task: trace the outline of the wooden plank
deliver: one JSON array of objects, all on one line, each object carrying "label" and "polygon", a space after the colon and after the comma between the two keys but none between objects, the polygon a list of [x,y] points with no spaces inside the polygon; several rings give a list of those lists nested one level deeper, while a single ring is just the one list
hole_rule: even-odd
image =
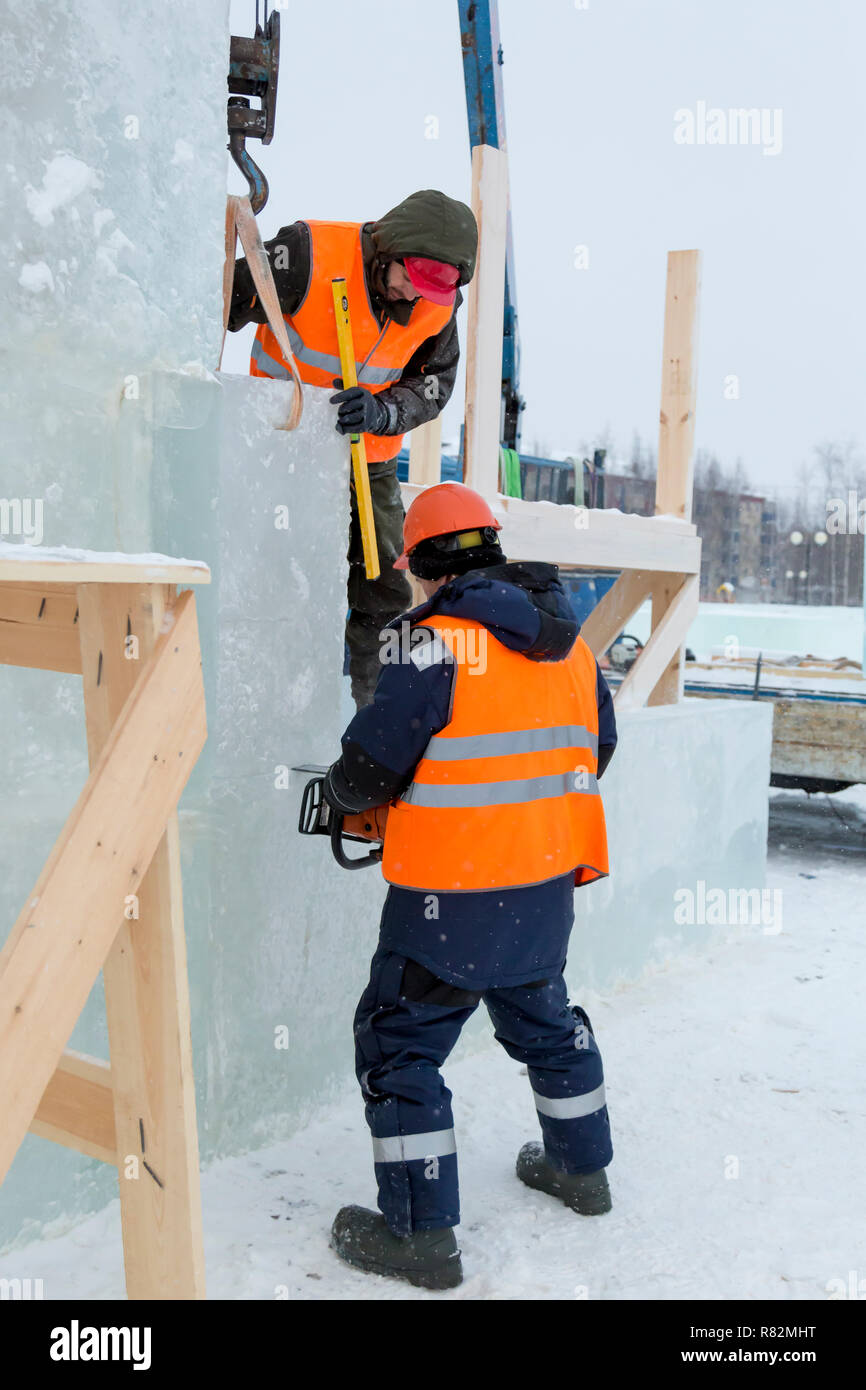
[{"label": "wooden plank", "polygon": [[192,593],[181,595],[170,630],[162,634],[127,703],[0,955],[0,1097],[3,1103],[0,1130],[0,1182],[4,1176],[29,1126],[118,929],[128,895],[139,886],[206,737],[201,664]]},{"label": "wooden plank", "polygon": [[115,1165],[117,1158],[110,1063],[68,1049],[63,1054],[44,1092],[29,1132]]},{"label": "wooden plank", "polygon": [[441,481],[441,448],[442,426],[441,414],[411,431],[410,436],[409,481],[421,487],[426,487],[437,484]]},{"label": "wooden plank", "polygon": [[669,665],[673,655],[681,644],[698,608],[699,575],[684,576],[680,587],[660,622],[651,635],[646,646],[633,665],[616,692],[614,699],[617,710],[639,708],[646,704],[658,681]]},{"label": "wooden plank", "polygon": [[502,377],[503,331],[508,199],[507,156],[503,150],[479,144],[472,149],[472,208],[478,223],[479,239],[476,269],[467,294],[466,384],[464,450],[464,482],[488,498],[494,498],[499,490],[499,462]]},{"label": "wooden plank", "polygon": [[700,271],[700,252],[696,250],[668,252],[664,329],[658,465],[655,512],[691,520],[693,481],[695,411],[697,372],[697,336]]},{"label": "wooden plank", "polygon": [[[576,508],[549,503],[534,503],[500,497],[494,500],[493,509],[502,526],[499,536],[504,552],[513,560],[536,560],[574,567],[598,568],[619,571],[630,569],[691,573],[700,571],[700,540],[693,525],[661,518],[626,515],[613,510]],[[403,483],[400,488],[406,509],[421,489]]]},{"label": "wooden plank", "polygon": [[622,573],[614,584],[603,596],[581,626],[581,635],[597,658],[604,654],[644,601],[650,591],[652,580],[652,572],[628,570]]},{"label": "wooden plank", "polygon": [[49,628],[40,625],[0,621],[0,664],[81,674],[81,661],[79,636],[76,628]]},{"label": "wooden plank", "polygon": [[59,583],[65,586],[83,583],[164,583],[190,585],[210,583],[210,569],[203,563],[156,555],[128,555],[36,547],[0,543],[0,583],[19,583],[30,586],[48,583]]},{"label": "wooden plank", "polygon": [[[129,1298],[204,1298],[205,1288],[197,1135],[177,817],[173,813],[137,895],[137,918],[124,918],[103,968],[114,1095],[127,1290]],[[155,587],[112,589],[88,585],[80,590],[86,721],[91,761],[96,761],[150,651],[175,599],[170,589]],[[139,638],[139,661],[127,659],[128,632]],[[127,1175],[127,1159],[135,1159],[132,1179]]]},{"label": "wooden plank", "polygon": [[81,674],[81,667],[77,618],[77,601],[74,586],[0,583],[0,663]]}]

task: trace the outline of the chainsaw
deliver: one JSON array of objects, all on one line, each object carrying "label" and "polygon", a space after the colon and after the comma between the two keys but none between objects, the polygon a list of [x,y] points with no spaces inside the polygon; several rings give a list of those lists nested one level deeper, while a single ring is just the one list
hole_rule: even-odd
[{"label": "chainsaw", "polygon": [[[328,771],[327,767],[309,764],[293,767],[293,771],[305,772],[317,774],[304,787],[298,827],[300,833],[307,835],[329,835],[333,855],[341,867],[351,870],[362,868],[380,862],[382,858],[385,830],[388,813],[388,805],[379,806],[356,814],[344,814],[334,809],[324,798],[324,775]],[[374,847],[365,855],[349,856],[344,849],[344,841],[355,843],[374,843]]]}]

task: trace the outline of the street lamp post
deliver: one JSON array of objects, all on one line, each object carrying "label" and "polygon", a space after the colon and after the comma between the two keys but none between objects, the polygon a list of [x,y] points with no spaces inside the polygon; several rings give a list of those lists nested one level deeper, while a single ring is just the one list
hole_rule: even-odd
[{"label": "street lamp post", "polygon": [[[805,535],[797,529],[790,533],[789,540],[794,547],[806,543],[805,567],[799,571],[799,579],[806,582],[806,605],[810,603],[809,578],[811,571],[811,548],[813,542],[820,547],[824,545],[828,539],[827,533],[821,530]],[[795,603],[797,602],[795,585]]]}]

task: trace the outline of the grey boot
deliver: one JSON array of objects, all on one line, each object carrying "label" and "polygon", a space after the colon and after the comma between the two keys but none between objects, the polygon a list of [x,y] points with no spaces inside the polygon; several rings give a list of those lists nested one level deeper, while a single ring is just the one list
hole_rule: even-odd
[{"label": "grey boot", "polygon": [[602,1214],[611,1210],[611,1200],[606,1174],[604,1168],[585,1174],[570,1174],[554,1167],[547,1158],[542,1143],[532,1141],[523,1146],[518,1156],[516,1167],[517,1176],[528,1186],[557,1198],[577,1213],[584,1215]]},{"label": "grey boot", "polygon": [[393,1235],[381,1214],[352,1204],[339,1210],[333,1225],[330,1244],[340,1258],[352,1266],[370,1272],[404,1279],[414,1286],[437,1290],[454,1288],[462,1282],[462,1263],[453,1228],[449,1227],[419,1232],[403,1237]]}]

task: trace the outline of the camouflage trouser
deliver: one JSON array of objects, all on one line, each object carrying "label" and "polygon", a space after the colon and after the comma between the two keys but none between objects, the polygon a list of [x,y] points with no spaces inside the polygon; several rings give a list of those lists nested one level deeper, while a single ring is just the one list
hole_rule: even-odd
[{"label": "camouflage trouser", "polygon": [[351,516],[348,556],[349,564],[348,596],[349,612],[346,629],[352,695],[358,708],[371,703],[380,671],[380,632],[384,625],[412,605],[412,592],[404,571],[393,569],[393,562],[403,550],[402,528],[405,515],[397,475],[396,459],[369,464],[370,484],[381,572],[378,579],[370,581],[365,577],[362,543],[354,483],[350,486]]}]

